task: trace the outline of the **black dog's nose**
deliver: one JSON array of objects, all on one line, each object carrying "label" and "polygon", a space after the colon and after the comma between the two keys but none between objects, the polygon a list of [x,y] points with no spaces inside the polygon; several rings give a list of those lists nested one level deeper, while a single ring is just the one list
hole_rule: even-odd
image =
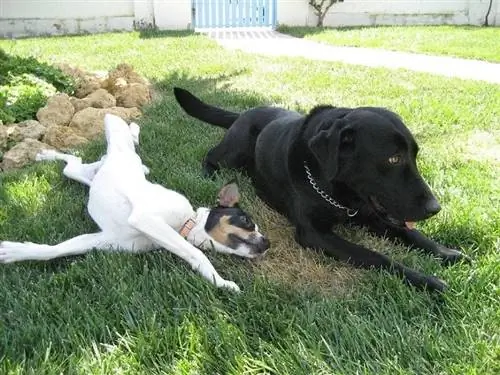
[{"label": "black dog's nose", "polygon": [[268,238],[264,236],[263,236],[259,242],[258,247],[258,251],[261,253],[265,252],[270,246],[270,242]]},{"label": "black dog's nose", "polygon": [[431,216],[432,216],[438,213],[441,209],[441,207],[437,200],[433,198],[433,199],[428,200],[426,204],[425,205],[425,209],[428,215]]}]

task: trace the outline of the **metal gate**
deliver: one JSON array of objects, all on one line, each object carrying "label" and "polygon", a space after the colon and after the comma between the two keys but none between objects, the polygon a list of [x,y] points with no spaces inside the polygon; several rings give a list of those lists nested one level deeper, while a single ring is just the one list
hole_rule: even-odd
[{"label": "metal gate", "polygon": [[192,18],[194,28],[213,28],[236,27],[259,27],[270,26],[272,27],[276,25],[276,0],[192,0]]}]

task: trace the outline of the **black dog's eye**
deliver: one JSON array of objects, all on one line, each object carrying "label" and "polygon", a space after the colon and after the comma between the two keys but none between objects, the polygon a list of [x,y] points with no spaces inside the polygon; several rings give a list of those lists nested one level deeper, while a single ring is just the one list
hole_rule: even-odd
[{"label": "black dog's eye", "polygon": [[250,223],[249,219],[245,216],[240,216],[239,218],[242,223],[246,225],[250,224]]},{"label": "black dog's eye", "polygon": [[395,165],[400,164],[402,159],[400,155],[392,155],[388,160],[388,161],[390,164]]}]

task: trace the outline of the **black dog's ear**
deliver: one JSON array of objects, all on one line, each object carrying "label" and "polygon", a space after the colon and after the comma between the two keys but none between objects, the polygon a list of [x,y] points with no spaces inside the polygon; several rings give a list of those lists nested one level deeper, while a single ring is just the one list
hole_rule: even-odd
[{"label": "black dog's ear", "polygon": [[332,124],[329,129],[323,130],[310,139],[308,143],[309,148],[317,160],[328,180],[333,180],[337,174],[339,167],[338,165],[339,155],[342,149],[354,145],[354,130],[347,126],[345,126],[343,120],[338,120]]}]

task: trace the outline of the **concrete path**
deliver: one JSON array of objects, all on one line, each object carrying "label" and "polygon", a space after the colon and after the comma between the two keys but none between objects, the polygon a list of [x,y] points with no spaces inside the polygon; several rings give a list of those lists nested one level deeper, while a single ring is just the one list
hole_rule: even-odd
[{"label": "concrete path", "polygon": [[397,52],[371,48],[345,47],[338,47],[294,37],[276,32],[270,29],[253,29],[234,30],[223,29],[219,30],[199,30],[214,39],[222,46],[229,49],[237,49],[251,53],[273,56],[281,56],[302,57],[315,60],[330,61],[335,61],[372,67],[384,67],[394,69],[404,69],[466,79],[477,80],[500,84],[500,64],[482,61],[440,56],[435,56],[403,52]]}]

